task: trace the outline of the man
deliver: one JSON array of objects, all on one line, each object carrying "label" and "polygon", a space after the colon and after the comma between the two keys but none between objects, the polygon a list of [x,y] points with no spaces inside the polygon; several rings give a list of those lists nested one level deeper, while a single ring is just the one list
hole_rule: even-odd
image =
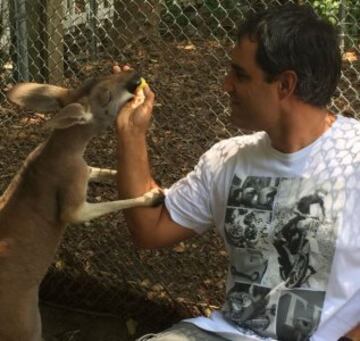
[{"label": "man", "polygon": [[[264,339],[293,340],[336,340],[360,323],[360,242],[359,238],[360,202],[359,175],[360,125],[357,121],[329,112],[326,108],[336,88],[340,76],[341,58],[335,31],[331,25],[317,17],[310,7],[287,5],[248,16],[239,29],[238,40],[230,55],[232,64],[224,81],[224,89],[231,97],[231,121],[235,126],[255,133],[223,140],[204,154],[193,171],[166,191],[165,204],[154,208],[136,208],[126,211],[126,219],[136,245],[142,248],[157,248],[169,246],[203,232],[214,226],[224,240],[230,255],[230,269],[235,267],[241,274],[241,264],[252,265],[251,258],[254,250],[260,250],[269,264],[256,280],[230,271],[227,284],[227,298],[222,311],[213,313],[210,318],[200,317],[179,323],[163,333],[143,338],[154,340],[258,340]],[[330,224],[320,225],[315,232],[321,255],[317,261],[318,266],[310,280],[296,284],[288,278],[281,279],[277,252],[273,244],[275,235],[293,213],[299,200],[315,192],[325,193],[323,204]],[[135,197],[157,186],[151,175],[147,154],[146,137],[154,101],[154,93],[147,87],[145,91],[145,102],[139,106],[132,103],[122,110],[117,120],[118,148],[118,186],[121,198]],[[236,243],[224,233],[224,227],[232,224],[232,212],[241,208],[256,216],[256,221],[261,221],[261,234],[255,243]],[[272,186],[273,193],[266,205],[260,207],[246,202],[236,203],[231,196],[235,187],[243,193],[249,180],[261,191],[263,186]],[[245,292],[258,292],[257,298],[234,314],[232,300]],[[241,235],[247,226],[236,223]],[[256,263],[253,269],[246,269],[247,274],[257,272]]]}]

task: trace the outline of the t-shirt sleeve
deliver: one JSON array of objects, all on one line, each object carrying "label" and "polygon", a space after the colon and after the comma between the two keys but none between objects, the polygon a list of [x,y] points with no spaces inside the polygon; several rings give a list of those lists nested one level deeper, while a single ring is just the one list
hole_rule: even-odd
[{"label": "t-shirt sleeve", "polygon": [[173,221],[185,227],[193,229],[197,233],[201,234],[214,225],[211,209],[211,188],[212,184],[211,167],[212,169],[209,155],[210,151],[206,152],[208,153],[203,154],[195,168],[188,175],[171,186],[166,192],[165,204]]}]

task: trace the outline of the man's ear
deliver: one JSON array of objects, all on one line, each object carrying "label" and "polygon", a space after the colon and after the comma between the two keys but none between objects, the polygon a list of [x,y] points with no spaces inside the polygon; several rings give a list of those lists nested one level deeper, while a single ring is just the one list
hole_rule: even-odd
[{"label": "man's ear", "polygon": [[298,77],[295,71],[289,70],[282,72],[281,74],[277,76],[278,86],[278,91],[279,97],[280,99],[284,99],[294,94],[295,92],[298,80]]}]

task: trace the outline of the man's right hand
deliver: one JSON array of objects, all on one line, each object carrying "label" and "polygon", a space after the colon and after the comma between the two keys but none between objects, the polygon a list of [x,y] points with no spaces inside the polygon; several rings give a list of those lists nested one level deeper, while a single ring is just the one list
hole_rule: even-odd
[{"label": "man's right hand", "polygon": [[147,84],[144,89],[136,92],[135,97],[121,109],[117,116],[116,124],[117,130],[119,135],[126,134],[133,134],[137,135],[140,134],[145,135],[150,125],[155,97],[154,93],[150,89]]},{"label": "man's right hand", "polygon": [[[141,134],[145,135],[149,127],[151,119],[155,96],[147,84],[144,89],[136,92],[135,97],[120,110],[117,116],[116,125],[118,134],[120,138],[122,134]],[[129,71],[131,70],[131,67],[128,65],[121,66],[116,64],[112,68],[112,73],[117,73]]]}]

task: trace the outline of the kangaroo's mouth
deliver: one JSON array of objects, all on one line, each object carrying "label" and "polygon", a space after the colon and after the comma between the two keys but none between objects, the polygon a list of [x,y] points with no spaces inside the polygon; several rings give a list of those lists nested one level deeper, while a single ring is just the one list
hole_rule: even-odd
[{"label": "kangaroo's mouth", "polygon": [[116,117],[116,115],[121,110],[123,106],[134,98],[136,90],[143,82],[141,75],[138,73],[134,73],[128,81],[126,82],[124,90],[117,100],[115,106],[115,110],[111,111],[114,112]]},{"label": "kangaroo's mouth", "polygon": [[113,108],[112,108],[113,110],[110,109],[110,112],[112,112],[114,117],[119,113],[126,103],[127,103],[134,98],[134,94],[130,92],[127,89],[122,92],[122,94],[116,99],[118,100],[114,101]]},{"label": "kangaroo's mouth", "polygon": [[131,93],[134,94],[135,94],[136,89],[140,86],[142,82],[142,78],[140,74],[138,73],[134,73],[134,74],[128,81],[126,85],[126,90]]}]

